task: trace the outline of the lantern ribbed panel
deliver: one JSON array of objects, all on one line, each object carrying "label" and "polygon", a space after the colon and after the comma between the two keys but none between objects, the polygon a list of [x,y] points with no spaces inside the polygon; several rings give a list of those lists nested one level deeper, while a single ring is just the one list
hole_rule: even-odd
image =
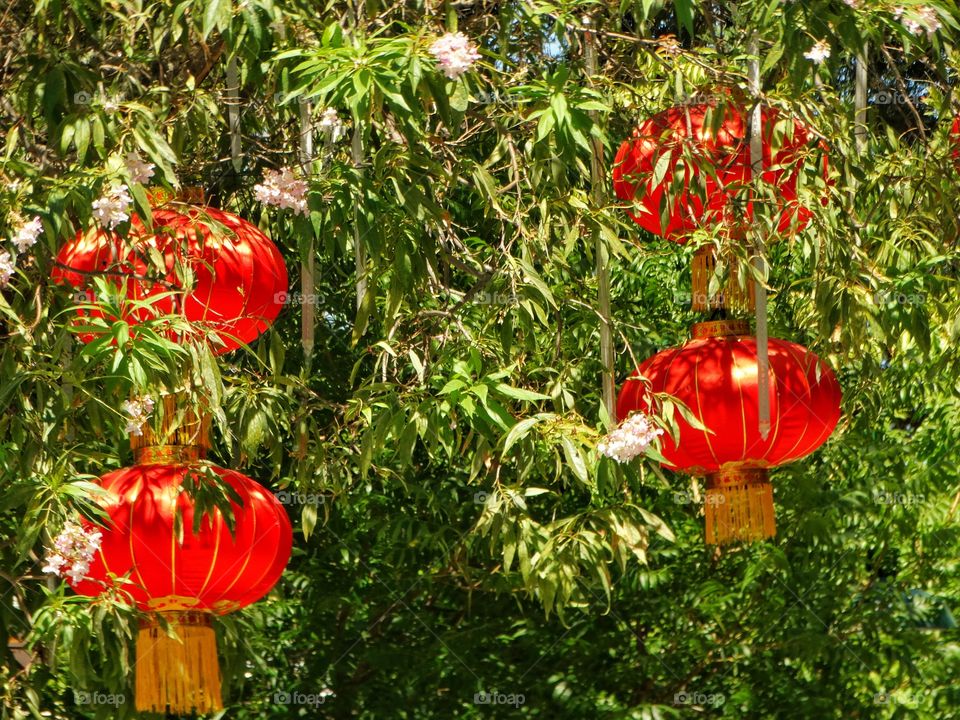
[{"label": "lantern ribbed panel", "polygon": [[[143,610],[157,612],[193,610],[223,614],[251,604],[267,593],[278,580],[289,558],[292,544],[292,529],[285,510],[270,492],[243,474],[222,468],[156,464],[119,469],[102,477],[99,484],[110,494],[104,509],[109,516],[99,553],[95,556],[87,580],[73,586],[78,593],[96,597],[111,583],[110,576],[130,578],[128,583],[119,582],[116,586]],[[231,503],[235,521],[232,535],[218,509],[207,515],[197,534],[193,534],[194,506],[186,493],[177,494],[188,472],[205,482],[202,472],[213,472],[236,492],[243,504]],[[174,515],[180,512],[182,537],[178,539]]]},{"label": "lantern ribbed panel", "polygon": [[[129,309],[124,319],[134,325],[156,316],[182,312],[188,321],[218,334],[221,343],[214,346],[216,353],[227,352],[252,341],[269,327],[280,312],[288,285],[286,266],[278,249],[258,228],[233,214],[213,208],[188,206],[178,210],[158,209],[153,212],[153,232],[148,231],[138,217],[133,216],[128,239],[104,230],[82,232],[60,249],[52,275],[55,280],[83,290],[91,286],[91,273],[105,273],[117,287],[123,287],[128,300],[155,300],[151,307]],[[159,277],[148,259],[156,253],[163,259],[165,275]],[[180,293],[184,269],[194,276],[192,286],[186,293]],[[96,338],[90,333],[79,337],[87,342]]]},{"label": "lantern ribbed panel", "polygon": [[[841,390],[833,373],[816,355],[799,345],[775,338],[769,339],[771,431],[765,440],[759,433],[757,346],[755,338],[743,335],[695,339],[680,347],[662,351],[642,363],[636,373],[648,379],[651,391],[677,397],[711,432],[694,428],[677,413],[675,417],[679,427],[679,443],[664,435],[661,451],[674,469],[700,474],[717,472],[726,466],[737,465],[761,468],[781,465],[803,457],[814,451],[828,439],[840,417]],[[618,401],[618,417],[624,418],[635,410],[650,411],[645,383],[631,377],[623,384]]]},{"label": "lantern ribbed panel", "polygon": [[[637,204],[627,213],[642,227],[652,233],[683,244],[690,233],[700,227],[743,220],[742,212],[737,211],[732,200],[750,181],[750,157],[744,113],[733,104],[702,103],[670,108],[641,123],[619,149],[613,167],[614,190],[619,199]],[[775,201],[782,210],[778,228],[781,233],[805,227],[811,213],[797,203],[797,182],[810,136],[803,124],[795,120],[778,141],[778,151],[773,152],[774,133],[782,131],[784,124],[778,124],[779,113],[775,109],[763,108],[763,180],[772,186],[773,198],[762,198],[761,202]],[[753,217],[752,203],[747,204],[746,220]],[[674,199],[666,205],[667,193]]]}]

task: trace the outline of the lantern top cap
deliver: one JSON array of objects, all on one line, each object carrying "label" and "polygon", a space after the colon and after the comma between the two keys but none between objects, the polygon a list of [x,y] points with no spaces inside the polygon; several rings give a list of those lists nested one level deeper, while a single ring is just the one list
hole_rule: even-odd
[{"label": "lantern top cap", "polygon": [[147,196],[151,206],[158,207],[171,202],[179,202],[191,204],[202,205],[206,204],[205,192],[203,188],[198,186],[185,186],[172,190],[161,187],[153,187],[147,190]]},{"label": "lantern top cap", "polygon": [[722,337],[744,335],[750,335],[750,324],[748,320],[740,319],[725,319],[695,323],[691,328],[691,335],[693,339],[701,339]]}]

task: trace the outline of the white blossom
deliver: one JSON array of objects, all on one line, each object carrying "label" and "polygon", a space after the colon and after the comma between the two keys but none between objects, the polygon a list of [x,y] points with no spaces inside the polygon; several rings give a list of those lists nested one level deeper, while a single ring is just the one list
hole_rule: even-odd
[{"label": "white blossom", "polygon": [[35,244],[39,235],[43,230],[42,222],[39,217],[35,217],[31,220],[23,223],[18,229],[12,240],[13,244],[17,247],[18,253],[22,253]]},{"label": "white blossom", "polygon": [[605,437],[598,445],[598,452],[621,463],[628,462],[637,456],[643,454],[657,437],[663,434],[663,429],[655,427],[647,415],[641,412],[636,412],[631,415]]},{"label": "white blossom", "polygon": [[448,33],[437,39],[430,47],[430,51],[434,56],[446,75],[450,79],[457,79],[471,67],[480,57],[477,47],[462,33]]},{"label": "white blossom", "polygon": [[93,203],[93,214],[100,225],[112,229],[129,219],[129,210],[132,200],[125,186],[113,185],[106,193]]},{"label": "white blossom", "polygon": [[0,288],[5,287],[16,270],[16,258],[6,251],[0,251]]},{"label": "white blossom", "polygon": [[830,57],[831,52],[829,44],[826,40],[820,40],[803,56],[817,64],[821,63],[826,59]]},{"label": "white blossom", "polygon": [[306,194],[309,186],[305,181],[298,179],[290,168],[284,168],[278,171],[270,170],[265,171],[263,182],[254,186],[255,196],[259,202],[285,209],[291,209],[306,216],[308,210]]},{"label": "white blossom", "polygon": [[321,113],[320,120],[318,124],[319,129],[329,136],[332,142],[336,142],[345,135],[345,126],[343,122],[339,117],[336,108],[328,107]]},{"label": "white blossom", "polygon": [[102,539],[102,533],[94,530],[86,530],[81,526],[72,522],[66,522],[60,534],[53,540],[53,547],[47,550],[43,572],[50,573],[61,577],[66,576],[75,584],[81,582],[86,576],[95,553],[99,550]]},{"label": "white blossom", "polygon": [[860,0],[844,0],[845,4],[850,7],[855,9],[860,7],[859,6]]},{"label": "white blossom", "polygon": [[153,411],[155,404],[151,397],[147,396],[137,399],[125,401],[120,408],[129,416],[125,428],[126,433],[138,436],[142,435],[142,427],[145,423]]},{"label": "white blossom", "polygon": [[126,155],[125,162],[126,171],[130,179],[133,183],[144,183],[151,179],[155,173],[155,165],[145,161],[135,153],[131,152]]}]

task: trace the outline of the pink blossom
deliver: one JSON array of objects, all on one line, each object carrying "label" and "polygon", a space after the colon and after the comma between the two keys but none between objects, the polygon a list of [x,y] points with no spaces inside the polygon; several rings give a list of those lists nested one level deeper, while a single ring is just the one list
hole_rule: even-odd
[{"label": "pink blossom", "polygon": [[73,522],[68,521],[53,542],[53,548],[47,550],[43,571],[60,577],[67,576],[74,583],[79,583],[85,578],[90,568],[90,564],[102,541],[102,533],[98,531],[88,530]]},{"label": "pink blossom", "polygon": [[820,40],[803,56],[817,64],[821,64],[825,59],[830,57],[831,52],[829,44],[824,40]]},{"label": "pink blossom", "polygon": [[146,422],[154,408],[154,402],[151,397],[147,396],[137,399],[125,401],[120,408],[129,416],[125,428],[126,433],[138,436],[142,436],[142,427]]},{"label": "pink blossom", "polygon": [[0,288],[5,287],[16,270],[16,260],[8,251],[0,251]]},{"label": "pink blossom", "polygon": [[265,171],[263,182],[254,186],[255,196],[259,202],[285,209],[291,209],[301,214],[306,215],[308,211],[306,194],[309,186],[305,181],[298,179],[290,168],[284,168],[278,171],[270,170]]},{"label": "pink blossom", "polygon": [[155,173],[155,168],[154,164],[144,161],[140,156],[132,152],[126,155],[125,162],[126,171],[132,183],[144,183],[151,179]]},{"label": "pink blossom", "polygon": [[330,136],[331,142],[336,142],[346,133],[343,121],[339,118],[336,108],[328,107],[322,111],[318,125],[319,129]]},{"label": "pink blossom", "polygon": [[93,214],[99,224],[104,227],[112,229],[129,219],[129,210],[132,200],[125,186],[113,185],[97,200],[93,204]]},{"label": "pink blossom", "polygon": [[931,38],[941,27],[941,22],[935,9],[929,6],[920,6],[909,12],[904,6],[897,6],[894,11],[894,15],[912,35],[919,35],[923,32],[926,32],[927,36]]},{"label": "pink blossom", "polygon": [[39,235],[43,230],[42,223],[39,217],[35,217],[31,220],[23,223],[18,229],[12,240],[13,244],[17,247],[18,253],[22,253],[35,244]]},{"label": "pink blossom", "polygon": [[598,452],[621,463],[625,463],[644,453],[657,437],[663,434],[663,429],[655,427],[647,415],[641,412],[636,412],[631,415],[605,437],[598,445]]},{"label": "pink blossom", "polygon": [[477,47],[462,33],[448,33],[437,39],[430,47],[430,51],[434,56],[446,75],[450,79],[457,79],[471,67],[480,57]]}]

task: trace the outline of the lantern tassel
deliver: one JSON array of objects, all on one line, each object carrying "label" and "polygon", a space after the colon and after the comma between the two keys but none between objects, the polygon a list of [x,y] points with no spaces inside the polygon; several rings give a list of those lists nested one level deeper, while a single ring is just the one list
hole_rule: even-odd
[{"label": "lantern tassel", "polygon": [[215,633],[208,613],[173,613],[166,616],[174,637],[154,619],[142,622],[137,640],[135,699],[136,709],[141,712],[184,714],[214,712],[222,709],[220,676]]},{"label": "lantern tassel", "polygon": [[739,468],[708,475],[705,501],[706,541],[707,545],[721,545],[762,540],[776,535],[772,487],[765,470]]},{"label": "lantern tassel", "polygon": [[755,296],[753,284],[748,282],[741,288],[736,260],[732,262],[725,286],[712,295],[709,291],[710,282],[716,270],[715,247],[706,246],[697,250],[691,261],[691,310],[695,312],[706,312],[716,309],[725,309],[731,311],[752,311],[755,306]]}]

